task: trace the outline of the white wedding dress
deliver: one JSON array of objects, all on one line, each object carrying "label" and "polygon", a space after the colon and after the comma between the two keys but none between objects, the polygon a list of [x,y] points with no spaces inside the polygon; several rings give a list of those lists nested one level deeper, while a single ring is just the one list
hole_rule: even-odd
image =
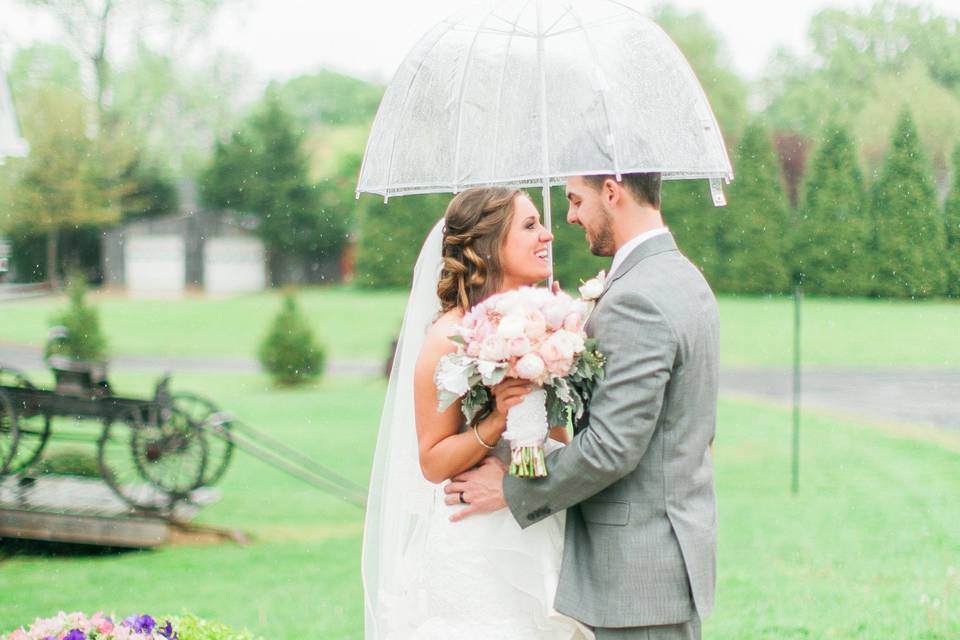
[{"label": "white wedding dress", "polygon": [[[455,524],[448,517],[463,505],[446,506],[443,487],[426,481],[420,472],[413,411],[413,369],[426,332],[439,310],[436,287],[441,261],[442,219],[427,238],[418,260],[385,401],[371,479],[365,530],[362,567],[365,601],[365,637],[369,640],[497,640],[590,640],[593,634],[578,622],[553,610],[563,548],[564,513],[556,514],[522,530],[508,510],[469,517]],[[506,462],[509,456],[509,446],[503,441],[493,453]],[[563,446],[550,440],[547,446]]]}]

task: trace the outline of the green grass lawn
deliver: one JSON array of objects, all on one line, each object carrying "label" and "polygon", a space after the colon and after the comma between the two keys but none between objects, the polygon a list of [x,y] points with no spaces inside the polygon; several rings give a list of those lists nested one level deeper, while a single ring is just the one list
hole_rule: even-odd
[{"label": "green grass lawn", "polygon": [[[803,304],[803,362],[807,367],[960,367],[960,302],[923,302],[809,299]],[[279,294],[274,291],[216,300],[194,297],[170,301],[129,299],[115,295],[93,295],[92,300],[100,310],[103,325],[112,353],[133,354],[200,355],[252,357],[279,306]],[[300,303],[332,359],[385,359],[391,341],[398,330],[406,300],[404,292],[369,292],[340,287],[305,289],[300,294]],[[793,307],[792,298],[721,297],[721,356],[723,365],[741,367],[783,367],[792,364]],[[42,345],[50,317],[65,304],[63,298],[0,303],[0,342]]]},{"label": "green grass lawn", "polygon": [[[174,300],[145,300],[109,294],[89,296],[89,301],[99,309],[102,327],[112,353],[198,356],[203,355],[253,357],[281,305],[281,294],[275,290],[261,293],[218,299],[190,297]],[[391,341],[400,328],[406,296],[399,292],[356,292],[346,288],[315,288],[300,291],[298,295],[301,311],[308,317],[318,339],[327,347],[329,356],[335,359],[386,358]],[[59,297],[0,303],[0,341],[28,344],[39,346],[44,343],[50,318],[66,305],[66,297]]]},{"label": "green grass lawn", "polygon": [[[955,638],[960,636],[960,538],[957,534],[960,511],[956,470],[960,464],[960,439],[948,438],[945,446],[831,418],[806,415],[803,432],[801,495],[789,495],[789,413],[769,405],[723,400],[715,452],[720,522],[719,587],[716,612],[705,624],[704,637],[720,639],[851,638]],[[252,546],[218,545],[174,546],[154,551],[52,557],[14,545],[0,545],[0,603],[0,631],[64,609],[171,612],[187,610],[276,639],[362,638],[362,595],[359,577],[362,513],[239,453],[223,483],[224,499],[201,514],[200,522],[244,528],[256,537]],[[354,480],[366,483],[384,384],[378,380],[330,380],[303,391],[273,391],[257,376],[209,376],[177,375],[177,387],[207,394],[232,412]],[[146,394],[152,380],[145,376],[123,376],[121,391]]]}]

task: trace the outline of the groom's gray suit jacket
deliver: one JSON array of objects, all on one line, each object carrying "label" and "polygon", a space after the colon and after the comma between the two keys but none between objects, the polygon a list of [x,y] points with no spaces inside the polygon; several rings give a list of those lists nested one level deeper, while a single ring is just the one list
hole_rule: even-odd
[{"label": "groom's gray suit jacket", "polygon": [[678,250],[670,234],[650,238],[631,252],[608,282],[586,327],[607,359],[605,379],[596,385],[586,418],[576,425],[572,443],[547,457],[548,478],[534,480],[505,477],[504,494],[515,519],[524,527],[568,508],[564,553],[555,609],[594,627],[631,627],[672,624],[707,615],[714,605],[717,521],[710,446],[715,432],[718,380],[718,313],[714,295],[698,270]]}]

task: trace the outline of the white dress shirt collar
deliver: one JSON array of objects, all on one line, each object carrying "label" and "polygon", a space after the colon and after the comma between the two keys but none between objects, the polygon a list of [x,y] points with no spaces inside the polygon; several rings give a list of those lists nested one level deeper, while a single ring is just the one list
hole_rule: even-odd
[{"label": "white dress shirt collar", "polygon": [[668,227],[659,227],[640,234],[631,239],[618,249],[615,254],[609,270],[608,279],[616,273],[617,269],[631,252],[644,242],[654,237],[669,233]]}]

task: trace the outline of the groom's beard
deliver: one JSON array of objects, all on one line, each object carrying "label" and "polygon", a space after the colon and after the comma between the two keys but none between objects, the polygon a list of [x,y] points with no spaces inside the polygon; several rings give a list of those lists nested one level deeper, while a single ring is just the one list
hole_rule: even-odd
[{"label": "groom's beard", "polygon": [[590,250],[593,255],[606,257],[613,256],[616,250],[612,225],[612,214],[606,207],[602,206],[597,226],[590,234]]}]

